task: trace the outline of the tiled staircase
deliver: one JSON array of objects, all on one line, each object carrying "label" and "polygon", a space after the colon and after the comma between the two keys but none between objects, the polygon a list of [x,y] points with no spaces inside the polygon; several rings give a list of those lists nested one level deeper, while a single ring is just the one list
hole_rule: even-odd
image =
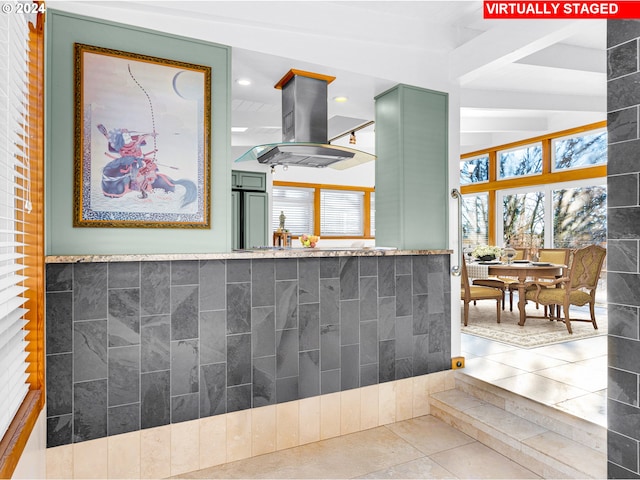
[{"label": "tiled staircase", "polygon": [[607,478],[606,455],[606,432],[605,428],[556,409],[523,397],[467,375],[461,370],[455,372],[455,389],[449,390],[431,395],[431,414],[439,418],[475,439],[492,448],[544,478]]}]

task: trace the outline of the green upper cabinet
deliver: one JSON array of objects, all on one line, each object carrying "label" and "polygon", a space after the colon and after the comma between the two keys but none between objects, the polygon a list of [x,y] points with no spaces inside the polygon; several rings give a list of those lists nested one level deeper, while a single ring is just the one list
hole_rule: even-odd
[{"label": "green upper cabinet", "polygon": [[375,97],[376,147],[376,245],[406,249],[448,249],[448,94],[405,85],[399,85]]},{"label": "green upper cabinet", "polygon": [[232,189],[239,190],[266,191],[266,174],[261,172],[239,171],[234,170],[232,173]]}]

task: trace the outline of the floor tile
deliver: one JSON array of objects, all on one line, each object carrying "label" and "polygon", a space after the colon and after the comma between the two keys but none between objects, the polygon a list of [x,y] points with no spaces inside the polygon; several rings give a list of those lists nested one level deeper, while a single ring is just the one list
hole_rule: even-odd
[{"label": "floor tile", "polygon": [[224,465],[190,473],[174,478],[340,478],[353,478],[423,457],[423,454],[414,447],[383,426],[374,429],[334,438]]},{"label": "floor tile", "polygon": [[461,334],[461,349],[463,353],[467,352],[476,356],[487,356],[487,355],[509,351],[517,350],[517,347],[504,344],[468,334]]},{"label": "floor tile", "polygon": [[394,433],[405,440],[426,455],[428,455],[474,442],[474,439],[470,437],[437,418],[432,416],[426,416],[395,423],[387,426]]},{"label": "floor tile", "polygon": [[459,478],[429,458],[424,457],[402,464],[396,465],[384,470],[374,472],[357,478],[365,479],[455,479]]},{"label": "floor tile", "polygon": [[469,444],[432,455],[430,458],[461,479],[512,479],[541,478],[534,473],[486,446],[478,442]]},{"label": "floor tile", "polygon": [[526,349],[518,349],[512,351],[496,354],[486,356],[487,359],[530,372],[555,367],[566,364],[566,361],[542,355]]},{"label": "floor tile", "polygon": [[498,380],[492,383],[507,390],[537,401],[546,405],[554,405],[564,400],[578,397],[589,392],[558,381],[543,377],[534,373],[525,374]]},{"label": "floor tile", "polygon": [[507,365],[487,359],[483,357],[478,357],[465,362],[465,368],[464,373],[484,381],[492,382],[499,379],[507,378],[527,373],[526,371]]},{"label": "floor tile", "polygon": [[603,335],[570,342],[567,342],[531,349],[536,353],[567,361],[568,362],[574,362],[596,357],[596,356],[607,355],[607,336]]},{"label": "floor tile", "polygon": [[601,390],[607,387],[607,371],[606,364],[599,366],[593,364],[586,366],[578,362],[576,362],[536,371],[535,374],[548,378],[591,392]]}]

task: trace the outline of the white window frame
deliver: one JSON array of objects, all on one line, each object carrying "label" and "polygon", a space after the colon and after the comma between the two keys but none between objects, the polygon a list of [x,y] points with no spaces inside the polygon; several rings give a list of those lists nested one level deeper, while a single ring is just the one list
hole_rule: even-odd
[{"label": "white window frame", "polygon": [[540,191],[544,193],[544,245],[548,248],[552,248],[553,234],[553,220],[552,216],[553,212],[552,194],[554,190],[598,186],[607,184],[607,178],[600,177],[574,181],[549,184],[541,184],[521,188],[496,190],[496,243],[501,246],[504,242],[504,224],[503,220],[504,216],[503,204],[504,196],[509,195],[531,193]]}]

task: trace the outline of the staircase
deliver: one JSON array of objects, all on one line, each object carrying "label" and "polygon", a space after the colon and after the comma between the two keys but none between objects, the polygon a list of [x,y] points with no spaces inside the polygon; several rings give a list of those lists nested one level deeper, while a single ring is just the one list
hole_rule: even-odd
[{"label": "staircase", "polygon": [[556,409],[539,403],[467,375],[460,370],[455,372],[455,389],[445,391],[431,395],[431,414],[532,471],[543,478],[569,478],[578,479],[607,477],[606,436],[605,428]]}]

